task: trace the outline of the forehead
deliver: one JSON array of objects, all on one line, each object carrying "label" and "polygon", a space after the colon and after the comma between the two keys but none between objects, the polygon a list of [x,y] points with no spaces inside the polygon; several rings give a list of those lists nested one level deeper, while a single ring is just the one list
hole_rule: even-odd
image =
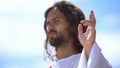
[{"label": "forehead", "polygon": [[47,17],[47,21],[54,20],[52,19],[59,18],[64,18],[66,17],[62,14],[64,13],[62,13],[56,8],[52,9],[48,14]]}]

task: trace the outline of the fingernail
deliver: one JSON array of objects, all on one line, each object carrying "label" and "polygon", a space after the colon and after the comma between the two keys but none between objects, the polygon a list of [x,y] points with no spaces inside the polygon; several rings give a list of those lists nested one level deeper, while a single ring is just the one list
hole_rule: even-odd
[{"label": "fingernail", "polygon": [[91,10],[91,13],[93,13],[93,10]]}]

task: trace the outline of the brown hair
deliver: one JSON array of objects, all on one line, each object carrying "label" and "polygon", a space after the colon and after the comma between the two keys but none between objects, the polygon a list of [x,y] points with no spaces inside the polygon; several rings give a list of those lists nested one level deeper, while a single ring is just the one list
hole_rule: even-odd
[{"label": "brown hair", "polygon": [[[67,19],[68,23],[69,24],[71,28],[70,27],[71,36],[73,37],[73,41],[74,47],[77,51],[81,53],[83,48],[83,47],[79,41],[78,36],[78,24],[79,24],[81,20],[85,20],[85,17],[83,13],[79,8],[67,1],[60,1],[56,3],[52,6],[53,7],[48,8],[45,13],[45,19],[44,28],[46,33],[47,33],[46,28],[47,24],[46,26],[46,21],[48,13],[53,9],[56,8],[65,15],[66,19]],[[45,46],[46,52],[47,52],[50,57],[51,55],[53,55],[48,52],[49,51],[47,46],[47,42],[46,40],[46,45]],[[83,26],[83,31],[84,33],[87,27]]]}]

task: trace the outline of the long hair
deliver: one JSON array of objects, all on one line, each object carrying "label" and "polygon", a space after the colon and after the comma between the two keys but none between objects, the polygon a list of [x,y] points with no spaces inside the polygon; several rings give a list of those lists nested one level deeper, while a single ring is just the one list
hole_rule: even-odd
[{"label": "long hair", "polygon": [[[71,3],[67,1],[61,1],[57,2],[52,6],[46,10],[45,15],[44,29],[46,33],[47,36],[47,32],[46,27],[47,27],[46,22],[47,16],[50,11],[55,8],[56,8],[65,15],[66,18],[70,27],[71,37],[72,35],[74,47],[76,50],[77,51],[80,53],[82,52],[83,47],[79,41],[78,36],[78,24],[79,24],[81,20],[85,20],[85,17],[82,11],[77,7]],[[47,43],[48,39],[47,41],[47,37],[46,40],[45,49],[49,57],[53,55],[49,52],[48,48],[49,50]],[[87,27],[83,26],[83,31],[84,33]]]}]

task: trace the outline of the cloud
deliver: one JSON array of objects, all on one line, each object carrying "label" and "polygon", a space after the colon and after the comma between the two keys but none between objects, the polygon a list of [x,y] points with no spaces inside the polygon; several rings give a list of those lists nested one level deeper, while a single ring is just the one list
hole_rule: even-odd
[{"label": "cloud", "polygon": [[116,34],[110,33],[112,34],[108,33],[98,33],[97,35],[97,39],[96,40],[98,44],[102,49],[102,52],[107,59],[112,65],[113,67],[117,65],[119,65],[120,57],[119,59],[120,55],[117,54],[119,54],[120,46],[118,45],[120,45],[119,41],[120,39],[120,35],[119,37],[120,33],[114,33]]},{"label": "cloud", "polygon": [[1,33],[0,38],[1,42],[0,49],[1,52],[8,52],[9,55],[9,53],[22,54],[28,54],[41,53],[40,51],[44,50],[43,49],[43,41],[45,37],[44,34],[45,36],[43,29],[40,27],[44,27],[42,25],[38,24],[33,24],[35,23],[31,24],[22,24],[24,23],[18,24],[13,24],[15,23],[11,24],[13,23],[7,25],[5,24],[1,24],[5,26],[1,28],[4,29],[0,31],[0,35]]},{"label": "cloud", "polygon": [[102,20],[104,23],[103,24],[110,27],[114,27],[114,26],[118,25],[118,24],[120,20],[119,21],[119,16],[115,14],[111,13],[112,14],[108,14],[103,17]]},{"label": "cloud", "polygon": [[54,3],[54,0],[23,0],[0,0],[0,54],[4,54],[21,55],[28,55],[37,54],[41,54],[43,50],[44,39],[45,35],[43,29],[43,19],[44,21],[43,15],[44,11],[50,6]]},{"label": "cloud", "polygon": [[46,0],[48,1],[44,0],[0,0],[0,7],[1,11],[0,12],[8,12],[15,11],[19,12],[20,10],[20,12],[25,11],[30,11],[28,10],[35,12],[37,12],[45,9],[49,6],[54,3],[54,0]]}]

